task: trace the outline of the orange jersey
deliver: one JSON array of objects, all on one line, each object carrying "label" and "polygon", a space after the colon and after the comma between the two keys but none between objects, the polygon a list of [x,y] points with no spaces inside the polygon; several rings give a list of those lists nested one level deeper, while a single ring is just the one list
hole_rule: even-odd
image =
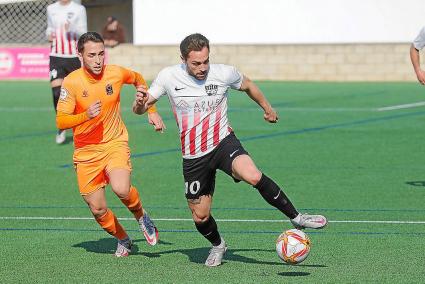
[{"label": "orange jersey", "polygon": [[[60,98],[57,107],[58,114],[79,115],[84,122],[73,127],[75,149],[89,145],[106,143],[112,141],[128,141],[128,133],[121,116],[120,109],[120,95],[122,84],[132,84],[136,86],[142,85],[146,86],[146,82],[139,73],[114,65],[105,65],[102,74],[96,76],[87,72],[83,67],[69,74],[63,81]],[[101,102],[101,111],[99,115],[93,119],[89,119],[84,114],[90,106],[98,100]]]}]

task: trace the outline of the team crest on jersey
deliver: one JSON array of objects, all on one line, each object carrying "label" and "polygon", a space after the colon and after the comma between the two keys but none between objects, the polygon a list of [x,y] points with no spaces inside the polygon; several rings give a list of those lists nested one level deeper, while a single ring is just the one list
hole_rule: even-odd
[{"label": "team crest on jersey", "polygon": [[66,99],[68,95],[68,91],[64,88],[62,87],[60,91],[60,94],[59,99],[62,100],[66,100]]},{"label": "team crest on jersey", "polygon": [[74,15],[74,13],[72,12],[68,12],[67,14],[67,18],[68,20],[72,18]]},{"label": "team crest on jersey", "polygon": [[206,86],[205,85],[205,89],[208,96],[212,96],[217,95],[218,89],[218,85],[215,85],[211,84]]},{"label": "team crest on jersey", "polygon": [[84,90],[82,94],[82,97],[88,97],[89,95],[87,90]]},{"label": "team crest on jersey", "polygon": [[113,88],[111,84],[107,84],[106,87],[106,94],[108,95],[112,95],[113,93]]}]

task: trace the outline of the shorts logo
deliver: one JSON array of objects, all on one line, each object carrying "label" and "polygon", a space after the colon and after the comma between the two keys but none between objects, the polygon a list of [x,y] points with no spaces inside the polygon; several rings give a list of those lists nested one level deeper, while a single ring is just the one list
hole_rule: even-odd
[{"label": "shorts logo", "polygon": [[108,95],[112,95],[113,93],[113,88],[111,84],[107,84],[106,87],[106,94]]},{"label": "shorts logo", "polygon": [[50,69],[50,76],[53,80],[54,79],[57,77],[57,70],[56,69],[52,69],[51,71]]},{"label": "shorts logo", "polygon": [[88,97],[89,95],[87,90],[84,90],[82,94],[82,97]]},{"label": "shorts logo", "polygon": [[66,89],[65,88],[61,88],[60,93],[60,95],[59,99],[62,100],[66,100],[66,99],[68,95],[68,93]]},{"label": "shorts logo", "polygon": [[212,96],[217,95],[218,89],[218,85],[215,85],[211,84],[207,86],[205,86],[205,89],[208,96]]},{"label": "shorts logo", "polygon": [[234,151],[229,155],[230,157],[231,159],[234,155],[236,153],[240,150],[238,149]]}]

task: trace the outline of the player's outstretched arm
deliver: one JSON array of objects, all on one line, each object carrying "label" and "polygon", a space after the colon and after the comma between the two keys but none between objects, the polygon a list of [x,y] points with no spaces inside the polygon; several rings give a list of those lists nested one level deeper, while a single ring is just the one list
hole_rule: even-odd
[{"label": "player's outstretched arm", "polygon": [[101,101],[97,101],[91,105],[87,110],[88,111],[78,114],[69,114],[62,112],[58,111],[57,113],[56,120],[57,128],[60,129],[67,129],[72,128],[81,124],[99,115],[101,111]]},{"label": "player's outstretched arm", "polygon": [[243,80],[241,85],[240,90],[246,92],[250,98],[258,104],[264,111],[264,119],[269,122],[272,123],[276,123],[278,120],[278,116],[276,112],[272,107],[258,86],[247,77],[243,75]]},{"label": "player's outstretched arm", "polygon": [[420,67],[420,58],[419,51],[415,48],[416,47],[412,44],[410,48],[410,56],[412,64],[418,80],[422,85],[425,85],[425,73]]}]

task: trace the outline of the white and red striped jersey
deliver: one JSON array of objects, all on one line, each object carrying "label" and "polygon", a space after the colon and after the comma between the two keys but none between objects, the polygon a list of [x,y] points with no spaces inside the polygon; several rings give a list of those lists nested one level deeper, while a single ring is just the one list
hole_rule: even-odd
[{"label": "white and red striped jersey", "polygon": [[[53,40],[51,46],[51,50],[50,55],[57,57],[77,57],[77,42],[79,37],[83,34],[87,32],[87,19],[85,7],[72,1],[65,5],[63,5],[58,1],[47,6],[47,23],[46,36],[53,35]],[[69,29],[65,29],[67,25]]]},{"label": "white and red striped jersey", "polygon": [[414,38],[413,44],[416,49],[419,50],[423,49],[425,46],[425,26],[424,26],[419,33],[415,39]]},{"label": "white and red striped jersey", "polygon": [[242,83],[243,76],[235,67],[221,64],[211,64],[206,79],[201,81],[188,74],[185,63],[164,68],[153,82],[148,93],[157,99],[167,94],[180,132],[181,146],[183,158],[191,159],[201,157],[212,151],[232,130],[228,121],[227,114],[227,106],[228,92],[229,88],[235,89],[239,89]]}]

